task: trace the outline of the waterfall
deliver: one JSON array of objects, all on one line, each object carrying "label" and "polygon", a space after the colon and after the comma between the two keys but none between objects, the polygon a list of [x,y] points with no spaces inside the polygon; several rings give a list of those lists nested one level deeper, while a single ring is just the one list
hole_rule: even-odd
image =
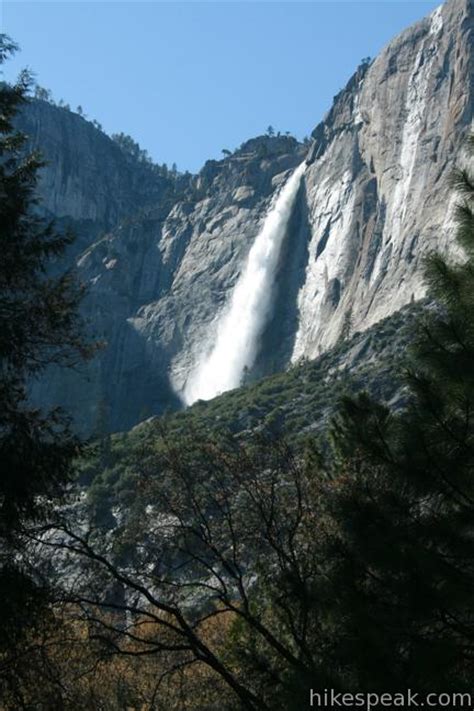
[{"label": "waterfall", "polygon": [[285,236],[293,205],[306,166],[304,161],[292,174],[271,205],[261,230],[249,252],[244,268],[218,321],[214,343],[202,356],[189,376],[181,396],[185,404],[189,405],[199,399],[207,400],[240,385],[245,368],[251,368],[254,363],[260,339],[271,308],[275,278],[282,244]]}]

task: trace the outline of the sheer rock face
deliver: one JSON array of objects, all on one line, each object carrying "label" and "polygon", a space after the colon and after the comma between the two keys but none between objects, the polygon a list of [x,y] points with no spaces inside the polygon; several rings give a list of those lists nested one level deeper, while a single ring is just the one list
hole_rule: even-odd
[{"label": "sheer rock face", "polygon": [[449,242],[449,192],[448,179],[465,132],[472,119],[473,95],[473,9],[471,0],[451,0],[392,41],[369,67],[362,67],[336,101],[326,120],[317,127],[306,184],[311,234],[305,283],[298,296],[299,323],[292,358],[313,357],[333,343],[346,330],[361,330],[423,294],[422,259],[431,249],[445,249]]},{"label": "sheer rock face", "polygon": [[109,344],[81,376],[54,372],[35,389],[41,403],[62,402],[74,413],[81,430],[92,431],[99,402],[106,402],[111,430],[129,427],[141,418],[179,404],[172,386],[179,390],[201,349],[212,340],[216,319],[240,273],[246,255],[259,230],[273,196],[293,168],[306,158],[308,166],[296,201],[280,263],[274,309],[263,337],[254,377],[282,368],[303,356],[311,358],[351,332],[364,329],[423,294],[421,271],[423,255],[433,249],[450,247],[449,176],[473,116],[473,0],[449,0],[443,7],[393,40],[370,65],[361,65],[315,132],[310,150],[286,136],[253,138],[224,161],[208,161],[187,191],[171,195],[169,184],[127,160],[117,146],[83,119],[37,101],[25,111],[23,128],[43,150],[48,161],[40,189],[49,211],[79,226],[81,255],[73,255],[81,278],[90,288],[83,308],[94,333]]},{"label": "sheer rock face", "polygon": [[166,183],[161,177],[153,175],[148,164],[131,161],[118,145],[84,118],[63,108],[53,106],[45,101],[34,100],[29,103],[19,120],[19,127],[29,138],[29,147],[40,150],[47,163],[42,171],[39,188],[44,209],[58,218],[66,218],[95,223],[103,229],[111,228],[121,220],[151,201],[160,199]]}]

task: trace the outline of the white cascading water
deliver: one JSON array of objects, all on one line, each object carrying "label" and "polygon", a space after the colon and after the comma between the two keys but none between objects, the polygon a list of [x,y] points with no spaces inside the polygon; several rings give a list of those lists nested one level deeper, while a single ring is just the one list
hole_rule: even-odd
[{"label": "white cascading water", "polygon": [[189,376],[181,396],[185,404],[189,405],[199,399],[208,400],[223,392],[236,388],[240,385],[246,367],[251,369],[257,354],[259,340],[268,317],[272,301],[274,284],[279,257],[296,195],[306,166],[304,161],[293,173],[287,181],[270,208],[262,228],[249,252],[245,266],[234,288],[229,302],[219,318],[214,345],[205,353]]}]

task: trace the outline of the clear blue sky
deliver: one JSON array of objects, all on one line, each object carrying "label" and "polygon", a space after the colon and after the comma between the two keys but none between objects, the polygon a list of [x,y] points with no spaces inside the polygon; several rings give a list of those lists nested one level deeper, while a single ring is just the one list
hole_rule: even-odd
[{"label": "clear blue sky", "polygon": [[74,106],[81,105],[89,117],[97,119],[108,133],[123,131],[129,134],[159,162],[176,163],[181,170],[197,171],[207,158],[218,158],[222,148],[234,149],[244,140],[265,131],[269,124],[282,131],[289,130],[300,139],[311,132],[363,57],[374,56],[400,30],[432,11],[440,2],[428,0],[405,2],[398,0],[307,2],[222,2],[2,2],[2,29],[21,45],[22,51],[6,68],[7,79],[23,66],[33,68],[41,85],[51,89],[54,96]]}]

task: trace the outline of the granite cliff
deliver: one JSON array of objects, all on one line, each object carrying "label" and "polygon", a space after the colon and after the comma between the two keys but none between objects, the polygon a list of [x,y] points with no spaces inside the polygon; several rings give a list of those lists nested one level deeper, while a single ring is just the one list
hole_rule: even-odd
[{"label": "granite cliff", "polygon": [[374,61],[362,64],[313,132],[310,147],[284,135],[251,139],[222,161],[208,161],[198,175],[173,179],[157,174],[150,165],[129,159],[119,146],[81,117],[43,102],[32,101],[21,118],[21,125],[48,160],[39,190],[48,212],[76,229],[80,239],[69,257],[89,289],[83,308],[93,333],[108,344],[83,374],[52,373],[35,387],[35,395],[42,403],[62,402],[72,411],[82,431],[92,431],[104,406],[110,429],[126,429],[143,417],[179,406],[179,394],[204,344],[213,340],[216,320],[230,294],[274,196],[294,168],[305,159],[307,166],[294,204],[278,266],[273,309],[266,324],[250,379],[280,370],[303,357],[313,358],[353,332],[363,330],[424,294],[421,272],[423,256],[432,249],[450,249],[450,192],[448,179],[472,120],[474,85],[473,0],[449,0],[440,8],[393,40]]}]

